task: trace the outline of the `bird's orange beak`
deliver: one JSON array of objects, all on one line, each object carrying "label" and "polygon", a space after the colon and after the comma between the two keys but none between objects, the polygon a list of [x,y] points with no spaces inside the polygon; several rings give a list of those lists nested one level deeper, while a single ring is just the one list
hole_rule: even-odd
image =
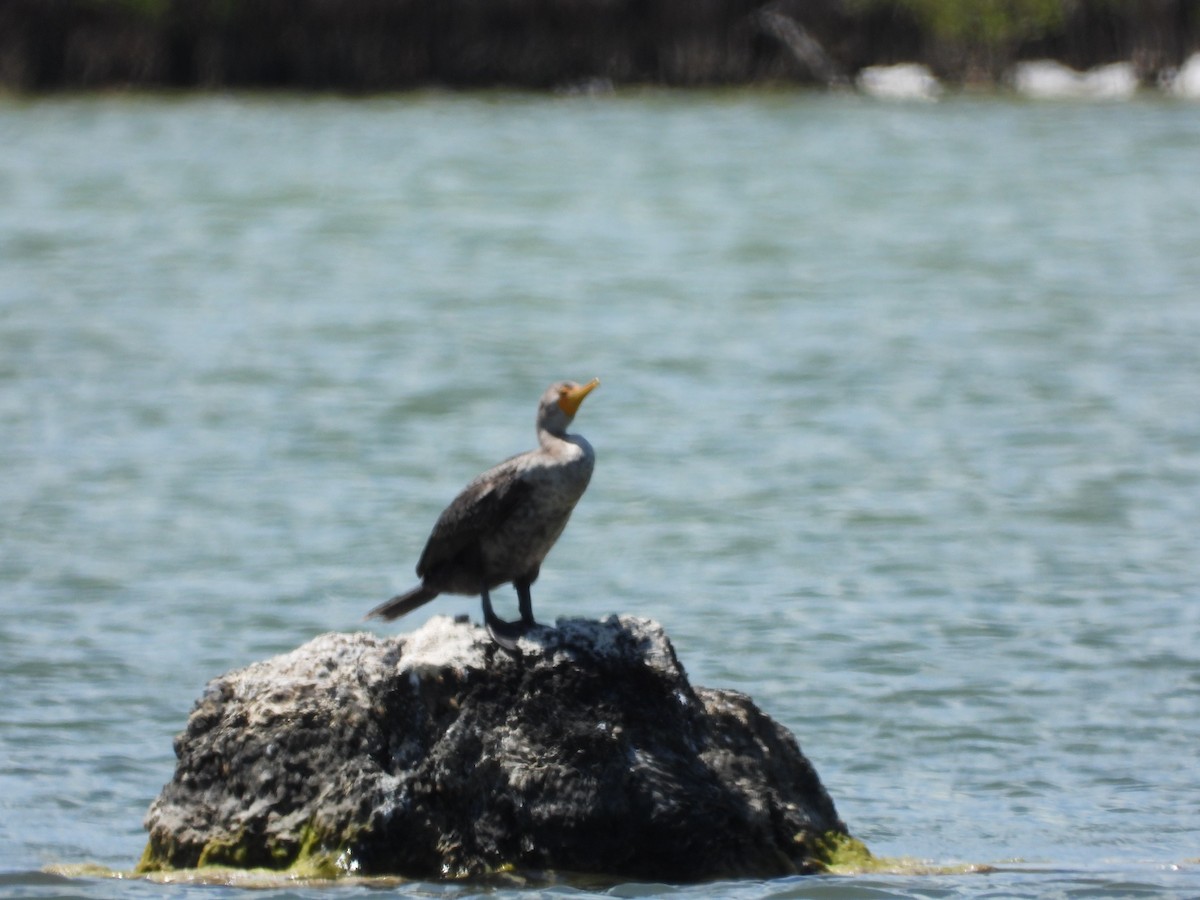
[{"label": "bird's orange beak", "polygon": [[574,416],[586,396],[600,384],[599,378],[593,378],[590,382],[563,392],[558,399],[558,406],[569,416]]}]

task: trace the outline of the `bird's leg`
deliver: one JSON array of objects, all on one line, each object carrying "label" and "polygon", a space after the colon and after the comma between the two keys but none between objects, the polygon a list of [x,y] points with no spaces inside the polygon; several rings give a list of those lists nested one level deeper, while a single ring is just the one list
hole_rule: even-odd
[{"label": "bird's leg", "polygon": [[531,589],[531,580],[526,578],[514,579],[514,587],[517,593],[522,627],[530,628],[536,625],[532,610]]},{"label": "bird's leg", "polygon": [[518,640],[526,631],[524,624],[519,622],[508,622],[501,619],[497,616],[492,606],[488,589],[485,583],[481,590],[481,597],[485,624],[492,639],[501,647],[511,653],[518,653]]}]

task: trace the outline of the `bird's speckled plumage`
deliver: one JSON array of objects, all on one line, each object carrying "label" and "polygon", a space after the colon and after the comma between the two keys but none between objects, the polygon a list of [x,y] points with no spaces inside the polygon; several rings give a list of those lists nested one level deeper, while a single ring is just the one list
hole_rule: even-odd
[{"label": "bird's speckled plumage", "polygon": [[522,623],[533,625],[528,593],[545,557],[563,531],[573,509],[589,484],[595,461],[594,449],[584,438],[566,432],[583,398],[600,383],[596,379],[584,386],[562,381],[550,386],[540,400],[537,418],[538,448],[505,460],[472,480],[439,516],[416,567],[421,584],[373,609],[367,617],[398,618],[442,593],[481,594],[490,628],[494,619],[486,591],[512,581],[522,601]]}]

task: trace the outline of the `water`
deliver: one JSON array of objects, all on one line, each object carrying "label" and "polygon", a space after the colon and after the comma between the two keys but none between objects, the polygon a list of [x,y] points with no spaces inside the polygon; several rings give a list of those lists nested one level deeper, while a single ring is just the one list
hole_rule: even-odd
[{"label": "water", "polygon": [[[613,896],[860,897],[1200,895],[1200,556],[1200,193],[1197,110],[1161,101],[1075,106],[960,97],[934,106],[881,105],[851,98],[742,92],[577,98],[426,94],[376,100],[111,97],[0,102],[0,896],[182,896],[197,889],[45,875],[43,867],[87,862],[128,870],[143,849],[142,814],[174,768],[171,742],[207,679],[332,630],[358,630],[364,610],[413,582],[412,567],[439,509],[477,470],[531,445],[535,400],[551,379],[602,377],[575,423],[599,452],[592,486],[533,592],[540,617],[632,612],[663,621],[695,683],[744,690],[799,736],[852,831],[880,855],[999,865],[994,875],[825,878],[686,887],[622,885]],[[403,896],[467,896],[471,887],[411,885]],[[478,613],[472,600],[446,597],[427,614]],[[280,887],[271,894],[312,898],[330,889]]]}]

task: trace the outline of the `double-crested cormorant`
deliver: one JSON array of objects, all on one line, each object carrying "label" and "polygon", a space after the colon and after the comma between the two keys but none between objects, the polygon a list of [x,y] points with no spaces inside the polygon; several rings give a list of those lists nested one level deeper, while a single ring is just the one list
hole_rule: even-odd
[{"label": "double-crested cormorant", "polygon": [[[537,417],[538,448],[509,458],[475,478],[439,516],[415,569],[422,582],[411,590],[389,600],[369,612],[366,617],[399,618],[444,593],[481,595],[485,623],[495,642],[513,651],[520,636],[535,624],[529,587],[537,579],[542,561],[564,529],[572,511],[588,485],[594,466],[594,450],[583,437],[565,432],[585,397],[600,383],[598,378],[584,385],[564,381],[551,385],[541,397]],[[488,591],[510,581],[517,591],[521,621],[507,622],[495,616]]]}]

